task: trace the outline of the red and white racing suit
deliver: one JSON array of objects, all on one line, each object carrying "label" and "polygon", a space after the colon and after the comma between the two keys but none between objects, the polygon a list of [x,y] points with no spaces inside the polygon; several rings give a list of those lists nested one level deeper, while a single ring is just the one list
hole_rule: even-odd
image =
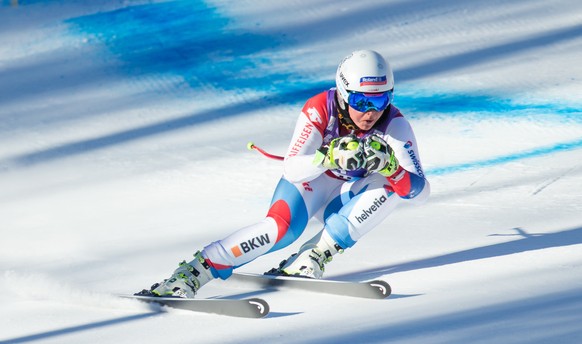
[{"label": "red and white racing suit", "polygon": [[232,270],[251,261],[260,256],[285,247],[297,240],[303,232],[309,220],[314,217],[324,223],[324,228],[342,249],[350,248],[363,236],[379,224],[402,202],[423,203],[430,195],[430,186],[424,175],[414,133],[409,123],[393,104],[388,107],[372,129],[365,131],[356,130],[352,133],[361,138],[374,134],[381,136],[392,148],[400,164],[398,171],[389,177],[362,169],[354,171],[330,170],[313,163],[316,150],[336,137],[344,136],[352,132],[340,124],[335,98],[335,89],[331,88],[309,99],[304,106],[296,124],[295,130],[284,160],[284,173],[274,193],[266,218],[255,224],[240,229],[224,239],[212,243],[204,248],[202,255],[210,266],[213,276],[225,279],[232,275]]}]

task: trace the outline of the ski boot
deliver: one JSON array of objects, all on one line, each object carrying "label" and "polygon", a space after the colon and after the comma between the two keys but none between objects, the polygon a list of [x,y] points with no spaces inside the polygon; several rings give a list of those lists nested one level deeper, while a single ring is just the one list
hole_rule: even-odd
[{"label": "ski boot", "polygon": [[292,255],[287,259],[282,261],[278,268],[274,268],[264,273],[267,275],[277,275],[303,277],[317,279],[321,279],[325,270],[325,265],[331,261],[336,253],[343,253],[343,249],[336,243],[331,238],[324,230],[312,239],[301,246],[299,252]]},{"label": "ski boot", "polygon": [[186,261],[179,263],[179,267],[174,272],[171,277],[159,283],[152,285],[149,290],[145,289],[135,294],[141,296],[175,297],[182,298],[194,298],[197,291],[206,283],[213,279],[213,277],[209,269],[210,268],[202,256],[200,250],[194,255],[195,259],[190,262],[186,263]]}]

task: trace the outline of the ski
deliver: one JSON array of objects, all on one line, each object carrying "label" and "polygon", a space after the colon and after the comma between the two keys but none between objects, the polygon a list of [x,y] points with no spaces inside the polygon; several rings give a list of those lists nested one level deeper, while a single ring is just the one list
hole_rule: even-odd
[{"label": "ski", "polygon": [[204,313],[210,313],[234,317],[253,318],[260,318],[264,317],[268,314],[270,309],[268,304],[265,300],[257,298],[241,299],[237,300],[229,299],[194,299],[171,297],[140,296],[136,295],[121,295],[121,297],[138,300],[144,302],[157,304],[173,308]]},{"label": "ski", "polygon": [[386,281],[380,280],[375,280],[363,282],[351,282],[332,280],[322,280],[299,277],[268,275],[241,273],[235,273],[228,279],[241,283],[246,283],[263,288],[286,288],[297,289],[328,294],[356,297],[360,298],[383,299],[388,297],[391,293],[391,287]]}]

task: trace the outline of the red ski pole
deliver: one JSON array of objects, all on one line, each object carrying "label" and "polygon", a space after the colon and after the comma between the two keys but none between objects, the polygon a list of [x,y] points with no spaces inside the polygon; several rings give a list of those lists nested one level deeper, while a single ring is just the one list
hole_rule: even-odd
[{"label": "red ski pole", "polygon": [[274,155],[267,152],[261,148],[257,146],[252,142],[250,142],[247,144],[247,148],[250,150],[254,150],[253,149],[257,151],[266,157],[275,160],[280,160],[280,161],[284,160],[284,157],[278,155]]}]

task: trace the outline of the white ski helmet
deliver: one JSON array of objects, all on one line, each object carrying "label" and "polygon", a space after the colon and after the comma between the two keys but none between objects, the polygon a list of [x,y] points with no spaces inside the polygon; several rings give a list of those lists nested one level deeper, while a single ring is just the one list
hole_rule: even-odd
[{"label": "white ski helmet", "polygon": [[390,64],[377,52],[370,50],[358,50],[345,57],[338,67],[336,74],[336,87],[339,94],[345,103],[348,104],[349,91],[368,93],[375,93],[391,91],[394,87],[394,79],[392,70]]}]

